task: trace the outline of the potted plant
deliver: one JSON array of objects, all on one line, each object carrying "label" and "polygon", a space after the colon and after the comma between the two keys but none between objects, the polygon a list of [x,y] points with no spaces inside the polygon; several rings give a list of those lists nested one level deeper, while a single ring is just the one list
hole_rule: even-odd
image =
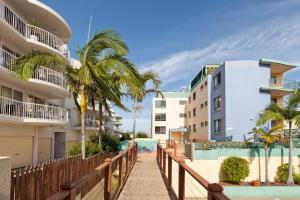
[{"label": "potted plant", "polygon": [[253,180],[251,183],[251,185],[256,187],[260,186],[260,180],[258,178],[257,180]]}]

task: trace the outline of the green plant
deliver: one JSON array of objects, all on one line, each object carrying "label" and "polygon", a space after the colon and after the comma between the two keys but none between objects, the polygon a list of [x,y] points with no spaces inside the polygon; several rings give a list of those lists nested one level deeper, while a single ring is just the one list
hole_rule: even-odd
[{"label": "green plant", "polygon": [[149,137],[146,133],[142,132],[139,132],[136,134],[136,138],[149,138]]},{"label": "green plant", "polygon": [[67,154],[70,155],[77,155],[81,153],[81,145],[79,143],[75,143],[74,145],[73,143],[69,149]]},{"label": "green plant", "polygon": [[225,181],[233,183],[240,183],[245,180],[245,179],[249,174],[249,165],[248,161],[242,158],[238,157],[228,157],[230,158],[226,158],[222,163],[221,168],[221,172]]},{"label": "green plant", "polygon": [[93,133],[89,135],[89,139],[91,143],[95,143],[98,144],[99,142],[99,135],[96,135],[96,133]]},{"label": "green plant", "polygon": [[122,136],[121,140],[123,141],[127,140],[131,140],[132,139],[129,132],[125,132],[127,133],[123,133]]},{"label": "green plant", "polygon": [[[280,164],[282,165],[278,166],[276,174],[277,176],[278,181],[284,183],[285,181],[286,183],[288,179],[289,169],[289,164],[287,163],[283,163],[285,164]],[[296,173],[295,172],[294,166],[292,169],[293,173],[293,177],[295,177]]]},{"label": "green plant", "polygon": [[[99,153],[101,152],[101,150],[99,146],[99,144],[95,143],[88,142],[85,147],[86,156],[88,157]],[[78,144],[73,144],[70,148],[68,152],[68,155],[76,155],[81,154],[81,144],[77,143]]]},{"label": "green plant", "polygon": [[299,89],[295,91],[294,91],[285,102],[284,106],[279,106],[278,104],[274,103],[271,104],[265,108],[265,109],[260,115],[257,121],[257,126],[263,125],[272,121],[279,122],[281,122],[286,121],[288,125],[288,130],[287,134],[289,149],[289,160],[288,164],[289,166],[288,171],[288,175],[287,184],[292,184],[294,183],[293,178],[293,168],[292,157],[293,137],[294,133],[292,131],[292,126],[293,122],[297,127],[300,127],[300,113],[299,109],[300,101],[300,91]]},{"label": "green plant", "polygon": [[300,174],[296,174],[295,176],[294,174],[294,180],[295,184],[296,184],[300,185]]},{"label": "green plant", "polygon": [[101,138],[101,142],[102,150],[106,152],[113,152],[117,151],[118,148],[119,138],[117,138],[117,136],[110,134],[103,134]]}]

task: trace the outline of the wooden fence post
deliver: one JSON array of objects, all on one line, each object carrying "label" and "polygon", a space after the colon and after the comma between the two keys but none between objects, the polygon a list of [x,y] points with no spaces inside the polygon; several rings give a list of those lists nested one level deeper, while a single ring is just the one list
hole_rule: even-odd
[{"label": "wooden fence post", "polygon": [[160,149],[160,168],[162,171],[163,167],[163,159],[162,161],[163,157],[163,152],[161,146]]},{"label": "wooden fence post", "polygon": [[112,173],[111,175],[112,162],[111,158],[107,158],[106,157],[105,162],[108,162],[109,164],[104,170],[104,200],[110,200],[111,190],[111,179]]},{"label": "wooden fence post", "polygon": [[191,163],[193,160],[193,144],[194,143],[190,142],[190,155]]},{"label": "wooden fence post", "polygon": [[159,161],[159,145],[157,143],[157,150],[156,155],[157,153],[156,157],[158,163]]},{"label": "wooden fence post", "polygon": [[129,172],[129,153],[126,149],[126,178],[128,176]]},{"label": "wooden fence post", "polygon": [[172,186],[172,159],[171,154],[173,153],[169,152],[168,153],[168,190],[171,190]]},{"label": "wooden fence post", "polygon": [[220,185],[216,183],[211,183],[213,184],[208,184],[208,187],[207,192],[208,190],[207,200],[214,200],[214,194],[217,193],[222,193],[223,191],[223,187]]},{"label": "wooden fence post", "polygon": [[68,200],[75,200],[76,194],[76,182],[69,182],[65,183],[60,186],[62,190],[67,190],[69,191],[69,195],[67,199]]},{"label": "wooden fence post", "polygon": [[178,161],[179,167],[179,175],[178,190],[178,200],[184,200],[185,198],[185,170],[181,164],[185,163],[186,162],[182,159]]},{"label": "wooden fence post", "polygon": [[166,154],[165,150],[167,149],[164,148],[162,152],[163,152],[163,176],[166,176]]},{"label": "wooden fence post", "polygon": [[119,185],[122,190],[123,187],[124,179],[123,178],[123,153],[119,153],[122,155],[120,158],[119,163]]}]

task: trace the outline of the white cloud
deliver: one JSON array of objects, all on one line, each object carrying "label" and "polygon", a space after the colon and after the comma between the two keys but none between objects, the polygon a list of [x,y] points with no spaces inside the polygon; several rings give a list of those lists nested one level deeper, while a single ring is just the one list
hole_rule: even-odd
[{"label": "white cloud", "polygon": [[293,61],[299,63],[300,61],[299,55],[294,50],[300,48],[300,14],[291,16],[287,18],[278,18],[258,24],[256,26],[245,29],[236,34],[211,43],[211,44],[206,47],[177,52],[163,58],[142,64],[142,67],[147,70],[151,69],[157,72],[165,84],[181,80],[190,81],[203,64],[210,63],[219,63],[225,60],[246,59],[258,59],[262,57],[265,57],[277,59],[283,59],[287,61]]}]

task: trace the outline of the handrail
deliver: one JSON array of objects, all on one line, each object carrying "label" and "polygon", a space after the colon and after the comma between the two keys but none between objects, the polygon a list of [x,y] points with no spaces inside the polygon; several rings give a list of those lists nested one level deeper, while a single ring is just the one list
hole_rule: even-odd
[{"label": "handrail", "polygon": [[[63,74],[52,69],[40,66],[40,67],[37,68],[35,72],[32,76],[32,80],[33,79],[39,80],[51,83],[57,85],[66,89],[67,87],[64,75]],[[16,56],[0,48],[0,66],[1,66],[14,73],[12,67],[11,67],[13,63],[17,58]]]},{"label": "handrail", "polygon": [[[186,198],[185,191],[186,180],[186,176],[185,171],[191,176],[193,180],[200,184],[207,192],[207,200],[230,200],[223,192],[223,187],[216,183],[210,183],[204,178],[186,164],[184,160],[180,159],[175,156],[165,148],[163,148],[157,143],[157,162],[163,176],[166,182],[168,189],[172,191],[173,195],[179,200],[183,200]],[[178,185],[176,186],[178,189],[178,196],[172,186],[172,163],[173,159],[178,165],[178,170],[179,168],[178,175],[179,179],[178,180]],[[191,181],[189,178],[187,181]],[[168,145],[169,147],[169,142]]]},{"label": "handrail", "polygon": [[6,115],[15,117],[26,118],[44,119],[51,120],[65,121],[66,109],[53,106],[31,103],[18,101],[13,99],[5,98],[7,97],[0,96],[0,115]]},{"label": "handrail", "polygon": [[41,28],[28,24],[18,15],[2,1],[0,0],[0,18],[2,19],[19,33],[28,39],[44,44],[58,51],[59,52],[67,58],[69,58],[69,51],[66,44],[63,41],[63,40],[51,33]]},{"label": "handrail", "polygon": [[[121,152],[117,155],[112,158],[107,158],[104,163],[97,167],[87,174],[76,181],[71,183],[65,183],[61,185],[61,192],[56,193],[45,200],[75,200],[77,193],[77,189],[85,184],[98,173],[103,173],[104,177],[104,191],[103,195],[105,200],[117,199],[118,196],[122,190],[126,181],[127,180],[132,169],[137,159],[137,152],[138,148],[137,144],[128,147],[125,152]],[[119,188],[114,197],[111,193],[111,185],[112,171],[112,167],[114,163],[119,163],[119,169],[118,167],[119,172],[118,176]],[[125,164],[125,168],[123,166],[123,159],[124,155],[126,157]],[[123,170],[125,169],[126,174],[124,176]]]}]

